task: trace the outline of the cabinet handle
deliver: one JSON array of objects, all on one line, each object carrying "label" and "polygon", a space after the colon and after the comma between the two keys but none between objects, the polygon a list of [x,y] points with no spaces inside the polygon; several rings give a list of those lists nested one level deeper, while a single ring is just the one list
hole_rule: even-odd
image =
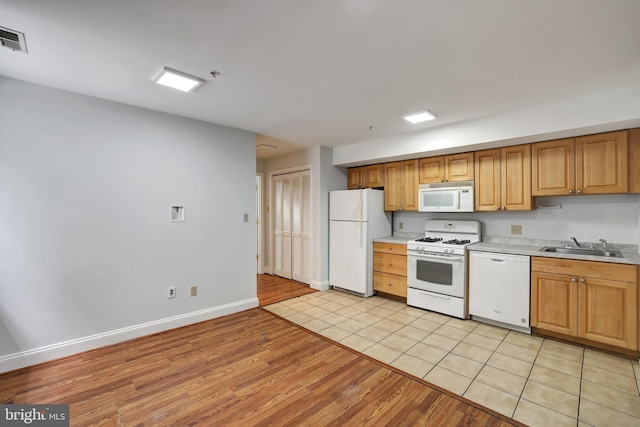
[{"label": "cabinet handle", "polygon": [[570,280],[573,282],[577,282],[577,278],[574,277]]},{"label": "cabinet handle", "polygon": [[501,210],[500,206],[497,206],[496,209],[497,211]]},{"label": "cabinet handle", "polygon": [[580,279],[580,283],[586,283],[586,279],[582,278]]},{"label": "cabinet handle", "polygon": [[501,210],[506,210],[506,207],[504,206],[502,206]]},{"label": "cabinet handle", "polygon": [[575,191],[573,189],[569,189],[569,193],[571,194]]},{"label": "cabinet handle", "polygon": [[582,193],[582,191],[583,190],[579,189],[578,188],[577,193]]}]

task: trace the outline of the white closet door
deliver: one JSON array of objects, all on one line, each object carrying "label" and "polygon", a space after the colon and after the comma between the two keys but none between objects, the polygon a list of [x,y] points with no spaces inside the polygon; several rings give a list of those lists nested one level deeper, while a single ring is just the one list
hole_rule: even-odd
[{"label": "white closet door", "polygon": [[310,284],[312,279],[312,242],[311,238],[312,234],[311,221],[311,181],[310,171],[305,171],[298,174],[293,179],[292,190],[293,188],[292,207],[293,224],[292,235],[293,245],[292,249],[293,267],[293,279],[301,282]]},{"label": "white closet door", "polygon": [[274,273],[279,276],[296,280],[310,285],[312,278],[312,254],[311,199],[310,171],[304,171],[274,176],[275,207],[274,230]]},{"label": "white closet door", "polygon": [[274,270],[275,274],[287,278],[292,278],[291,261],[291,185],[291,177],[287,175],[283,175],[274,177],[275,191],[275,224],[274,228],[275,250],[275,261]]}]

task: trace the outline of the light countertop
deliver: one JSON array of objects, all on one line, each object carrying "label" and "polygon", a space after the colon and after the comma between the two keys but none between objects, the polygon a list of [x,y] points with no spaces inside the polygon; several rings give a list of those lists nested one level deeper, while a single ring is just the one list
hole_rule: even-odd
[{"label": "light countertop", "polygon": [[553,246],[562,247],[565,241],[545,241],[529,239],[520,239],[498,238],[482,237],[484,241],[466,246],[469,251],[475,251],[499,253],[556,258],[582,260],[626,264],[640,265],[640,256],[635,245],[623,245],[609,244],[608,249],[622,252],[622,257],[610,257],[543,252],[539,251],[545,246]]},{"label": "light countertop", "polygon": [[[553,246],[562,247],[566,241],[537,240],[535,239],[513,238],[500,238],[483,236],[483,241],[467,246],[467,250],[474,251],[500,253],[517,255],[536,256],[554,258],[582,260],[625,264],[640,265],[640,256],[637,245],[628,245],[608,244],[609,250],[620,251],[623,257],[610,257],[556,253],[544,252],[540,252],[540,249],[545,246]],[[415,236],[389,236],[380,238],[373,239],[374,242],[405,244],[410,240],[415,239]]]}]

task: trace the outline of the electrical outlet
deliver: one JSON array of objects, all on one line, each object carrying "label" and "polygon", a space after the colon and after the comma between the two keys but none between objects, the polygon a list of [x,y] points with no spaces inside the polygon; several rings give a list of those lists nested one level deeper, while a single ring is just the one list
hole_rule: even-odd
[{"label": "electrical outlet", "polygon": [[522,233],[522,226],[520,225],[511,225],[511,234],[517,235],[521,235]]},{"label": "electrical outlet", "polygon": [[190,291],[190,296],[192,297],[197,296],[197,286],[191,286]]},{"label": "electrical outlet", "polygon": [[402,230],[403,230],[404,226],[404,223],[403,222],[399,222],[399,229]]},{"label": "electrical outlet", "polygon": [[244,213],[243,218],[243,220],[245,223],[249,221],[249,215],[248,213]]},{"label": "electrical outlet", "polygon": [[167,297],[168,299],[172,299],[176,297],[176,287],[174,286],[169,286],[167,290]]}]

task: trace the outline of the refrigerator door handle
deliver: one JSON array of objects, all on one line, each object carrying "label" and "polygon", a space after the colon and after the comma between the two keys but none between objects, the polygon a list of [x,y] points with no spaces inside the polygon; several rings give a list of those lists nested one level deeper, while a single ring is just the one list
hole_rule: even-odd
[{"label": "refrigerator door handle", "polygon": [[364,236],[363,229],[363,220],[362,222],[363,214],[363,193],[364,192],[360,191],[360,195],[358,209],[359,214],[358,215],[358,219],[360,227],[359,226],[360,239],[359,237],[360,244],[360,248],[364,247],[363,246],[363,240]]}]

